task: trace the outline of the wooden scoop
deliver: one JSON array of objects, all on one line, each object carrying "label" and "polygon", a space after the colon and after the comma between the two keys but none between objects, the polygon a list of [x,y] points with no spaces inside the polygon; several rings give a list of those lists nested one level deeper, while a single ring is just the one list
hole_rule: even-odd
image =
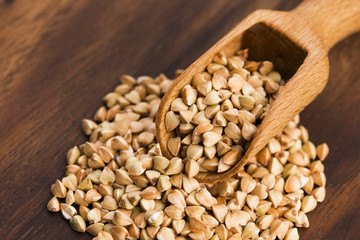
[{"label": "wooden scoop", "polygon": [[164,120],[172,102],[179,94],[184,86],[191,83],[192,78],[195,74],[203,72],[218,51],[224,51],[227,56],[231,56],[239,49],[249,48],[249,60],[268,60],[273,62],[275,67],[281,74],[284,79],[289,79],[283,90],[273,103],[267,115],[263,120],[250,146],[240,161],[225,173],[199,173],[196,178],[201,182],[210,183],[226,179],[237,173],[251,159],[275,136],[301,111],[324,89],[329,75],[329,66],[327,54],[331,47],[344,38],[360,30],[360,0],[306,0],[296,8],[289,12],[265,10],[257,10],[247,17],[184,71],[176,80],[170,89],[162,99],[156,120],[157,128],[157,137],[163,154],[169,158],[173,157],[167,149],[167,142],[170,136],[166,130]]}]

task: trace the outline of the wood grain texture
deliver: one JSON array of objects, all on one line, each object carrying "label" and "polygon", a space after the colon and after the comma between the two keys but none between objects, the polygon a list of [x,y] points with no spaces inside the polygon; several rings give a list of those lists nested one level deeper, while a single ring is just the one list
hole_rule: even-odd
[{"label": "wood grain texture", "polygon": [[326,49],[328,50],[337,43],[351,34],[360,30],[360,2],[355,0],[334,0],[330,1],[326,0],[304,0],[297,8],[292,11],[298,13],[304,17],[313,27],[319,35]]},{"label": "wood grain texture", "polygon": [[[46,205],[51,196],[49,188],[54,181],[64,175],[66,163],[64,154],[71,147],[85,141],[80,129],[81,118],[92,116],[101,104],[101,98],[118,84],[118,75],[126,73],[134,75],[155,75],[161,72],[171,75],[175,69],[186,67],[196,59],[248,14],[258,8],[290,10],[301,1],[276,0],[272,1],[260,0],[254,1],[238,0],[208,1],[158,0],[136,1],[127,0],[107,1],[36,0],[31,2],[23,0],[2,1],[0,5],[0,180],[0,239],[92,239],[88,234],[75,233],[60,215],[47,212]],[[360,34],[356,34],[335,46],[329,55],[330,63],[330,78],[325,90],[302,114],[302,124],[306,126],[314,143],[328,142],[331,152],[325,163],[327,178],[327,199],[309,214],[310,229],[300,231],[301,239],[360,239],[360,201],[360,149],[359,107],[360,101],[360,68],[356,67],[360,59]]]}]

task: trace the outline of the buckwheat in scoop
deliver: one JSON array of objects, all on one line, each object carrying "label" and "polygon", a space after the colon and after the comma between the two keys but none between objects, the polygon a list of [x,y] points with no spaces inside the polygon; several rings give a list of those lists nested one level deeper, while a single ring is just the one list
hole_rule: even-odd
[{"label": "buckwheat in scoop", "polygon": [[274,99],[281,90],[285,83],[278,72],[274,71],[273,65],[270,61],[256,62],[247,60],[248,50],[241,50],[234,56],[228,57],[222,52],[218,53],[203,73],[196,74],[193,78],[191,84],[184,87],[178,97],[172,103],[169,111],[166,115],[165,122],[166,130],[174,135],[168,141],[168,150],[172,155],[181,157],[197,163],[201,172],[223,172],[231,168],[242,156],[256,133],[258,127]]}]

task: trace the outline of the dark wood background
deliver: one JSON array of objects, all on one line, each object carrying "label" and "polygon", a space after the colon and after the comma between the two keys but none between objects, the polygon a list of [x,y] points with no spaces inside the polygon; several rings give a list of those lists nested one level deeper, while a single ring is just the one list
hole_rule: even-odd
[{"label": "dark wood background", "polygon": [[[29,1],[23,0],[0,0],[0,239],[91,239],[90,235],[77,233],[71,230],[67,222],[58,214],[49,213],[45,206],[51,196],[49,188],[56,178],[63,178],[66,164],[65,155],[70,147],[83,143],[86,139],[80,131],[81,118],[91,117],[101,104],[102,97],[116,86],[119,74],[146,75],[156,76],[160,71],[173,76],[174,69],[185,68],[248,14],[259,8],[290,10],[298,4],[300,0],[252,0],[199,0],[195,1],[173,0],[132,0],[102,1],[42,0]],[[309,129],[311,140],[317,144],[327,141],[332,151],[325,163],[327,179],[327,199],[309,214],[310,229],[300,231],[301,239],[360,239],[360,79],[360,34],[356,34],[338,44],[329,54],[331,68],[329,82],[325,90],[302,114],[302,124]]]}]

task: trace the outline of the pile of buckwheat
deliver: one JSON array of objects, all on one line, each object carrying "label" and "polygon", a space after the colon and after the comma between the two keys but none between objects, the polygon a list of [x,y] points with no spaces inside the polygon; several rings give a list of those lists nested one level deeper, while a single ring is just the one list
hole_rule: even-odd
[{"label": "pile of buckwheat", "polygon": [[173,82],[162,74],[155,78],[143,76],[136,79],[127,75],[121,76],[121,84],[103,98],[105,103],[96,113],[93,120],[87,119],[82,120],[82,129],[89,137],[89,141],[68,151],[66,175],[61,181],[57,180],[51,187],[53,197],[46,206],[51,213],[61,211],[63,217],[70,221],[71,228],[79,232],[88,232],[98,240],[143,239],[175,240],[191,239],[195,240],[278,239],[294,240],[299,238],[297,227],[310,227],[306,213],[314,210],[318,202],[324,201],[326,179],[322,162],[330,152],[326,143],[316,146],[309,140],[308,132],[303,126],[299,126],[299,116],[289,123],[281,134],[272,139],[245,168],[229,179],[213,184],[201,184],[194,178],[198,172],[214,171],[223,172],[230,168],[242,156],[270,105],[285,83],[280,74],[274,71],[272,63],[247,61],[247,51],[243,50],[228,58],[220,52],[208,66],[206,72],[195,75],[191,84],[186,86],[174,102],[165,120],[167,130],[174,133],[168,144],[168,150],[175,156],[169,160],[163,156],[155,137],[155,117],[162,97]]}]

